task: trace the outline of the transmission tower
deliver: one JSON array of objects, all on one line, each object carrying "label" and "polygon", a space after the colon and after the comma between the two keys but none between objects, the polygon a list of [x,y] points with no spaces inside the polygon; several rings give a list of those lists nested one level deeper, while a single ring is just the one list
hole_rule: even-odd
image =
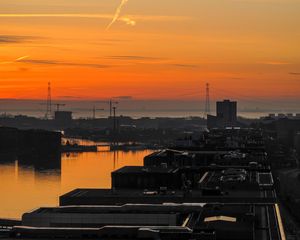
[{"label": "transmission tower", "polygon": [[52,83],[48,82],[48,92],[46,106],[46,112],[45,117],[46,119],[50,119],[52,115],[52,106],[51,91],[51,84]]},{"label": "transmission tower", "polygon": [[112,118],[113,114],[112,116],[113,112],[113,108],[116,104],[120,103],[119,102],[111,100],[109,101],[110,109],[110,118]]},{"label": "transmission tower", "polygon": [[206,83],[206,96],[205,111],[205,116],[207,117],[208,114],[210,114],[210,87],[209,83]]}]

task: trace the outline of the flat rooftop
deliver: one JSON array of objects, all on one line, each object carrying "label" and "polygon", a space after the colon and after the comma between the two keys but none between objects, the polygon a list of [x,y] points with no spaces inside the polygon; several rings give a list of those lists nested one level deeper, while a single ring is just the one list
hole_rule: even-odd
[{"label": "flat rooftop", "polygon": [[176,203],[187,202],[191,203],[198,202],[220,202],[235,203],[239,202],[258,203],[276,203],[276,192],[270,189],[260,190],[253,190],[243,189],[237,190],[235,189],[218,192],[218,194],[206,194],[201,190],[199,189],[188,192],[181,190],[171,191],[169,190],[160,192],[160,190],[152,191],[133,189],[135,190],[120,189],[116,190],[106,189],[76,189],[61,196],[59,200],[61,206],[74,205],[97,205],[102,204],[115,205],[115,204],[119,205],[127,203],[161,203],[172,202]]},{"label": "flat rooftop", "polygon": [[256,170],[241,168],[227,168],[227,169],[211,171],[207,171],[199,181],[200,188],[207,187],[219,187],[222,189],[247,189],[247,191],[253,191],[262,189],[266,188],[273,189],[273,183],[274,185],[272,174],[271,172],[265,171],[261,172]]},{"label": "flat rooftop", "polygon": [[178,170],[178,168],[172,168],[174,167],[169,168],[157,167],[153,167],[135,166],[125,166],[111,173],[113,174],[118,173],[118,174],[123,173],[141,174],[150,173],[148,172],[155,173],[176,173]]},{"label": "flat rooftop", "polygon": [[[277,204],[207,204],[203,203],[193,204],[183,203],[185,204],[128,204],[121,206],[75,206],[52,208],[41,208],[29,213],[24,214],[25,220],[29,223],[41,223],[37,220],[44,221],[48,224],[55,227],[58,223],[61,228],[68,226],[70,230],[76,228],[76,224],[78,219],[85,222],[85,227],[87,230],[93,227],[94,222],[101,222],[101,226],[106,227],[111,227],[116,226],[116,229],[141,228],[146,227],[150,229],[170,230],[169,233],[176,229],[179,231],[189,229],[189,232],[195,234],[202,232],[211,231],[215,233],[215,238],[206,238],[204,239],[227,240],[229,239],[234,240],[281,240],[285,239],[279,208]],[[150,214],[152,219],[156,220],[155,216],[162,218],[164,213],[171,215],[178,221],[171,221],[172,225],[167,226],[155,225],[149,225],[131,226],[127,221],[135,219],[135,214]],[[104,222],[110,222],[113,217],[123,216],[123,224],[112,224],[108,225]],[[94,219],[89,216],[94,214]],[[64,221],[59,217],[64,216]],[[80,231],[84,231],[83,227]],[[140,223],[143,224],[143,219]]]}]

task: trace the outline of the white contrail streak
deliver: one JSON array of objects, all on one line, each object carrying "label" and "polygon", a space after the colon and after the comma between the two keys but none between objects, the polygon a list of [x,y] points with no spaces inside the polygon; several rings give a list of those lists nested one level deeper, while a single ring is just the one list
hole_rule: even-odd
[{"label": "white contrail streak", "polygon": [[106,29],[108,30],[118,19],[120,15],[121,11],[123,7],[129,0],[121,0],[121,2],[116,11],[112,20],[109,25],[108,25]]},{"label": "white contrail streak", "polygon": [[23,56],[16,59],[15,61],[21,61],[26,59],[30,57],[31,56],[25,55],[27,56]]},{"label": "white contrail streak", "polygon": [[25,55],[27,56],[23,56],[19,57],[16,59],[12,61],[6,61],[0,62],[0,65],[9,64],[11,64],[17,62],[21,62],[21,61],[26,59],[30,57],[31,56]]}]

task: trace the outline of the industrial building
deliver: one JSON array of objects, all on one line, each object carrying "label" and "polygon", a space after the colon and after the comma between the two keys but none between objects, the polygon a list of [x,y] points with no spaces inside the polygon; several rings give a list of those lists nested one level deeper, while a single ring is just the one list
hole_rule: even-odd
[{"label": "industrial building", "polygon": [[162,186],[165,187],[177,189],[181,187],[181,182],[180,173],[178,168],[150,167],[131,166],[127,166],[112,172],[112,187],[116,189],[137,189],[158,188]]},{"label": "industrial building", "polygon": [[[143,171],[143,167],[132,167],[136,173],[133,177],[130,171],[123,172],[120,181],[126,182],[124,186],[115,183],[116,173],[112,174],[113,185],[112,189],[76,189],[61,196],[60,201],[60,206],[77,205],[100,205],[111,204],[120,205],[128,203],[144,204],[145,203],[162,203],[166,202],[181,203],[183,202],[188,203],[200,202],[213,203],[217,202],[226,203],[277,203],[277,198],[272,175],[269,169],[248,167],[236,166],[234,168],[227,166],[211,166],[203,168],[184,168],[170,169],[164,172],[176,173],[175,181],[173,185],[167,181],[163,182],[158,178],[155,171],[151,173],[151,168],[148,168],[147,176],[139,179]],[[134,180],[143,185],[133,184],[128,184],[128,178]],[[164,179],[163,174],[159,177]],[[119,177],[119,171],[116,176]],[[156,181],[161,184],[156,184]]]},{"label": "industrial building", "polygon": [[22,218],[22,223],[27,227],[18,227],[13,229],[13,233],[20,237],[27,237],[31,236],[40,237],[71,237],[75,235],[79,238],[112,239],[200,239],[213,240],[218,239],[223,240],[228,239],[251,240],[255,239],[260,240],[268,239],[273,240],[285,239],[279,210],[277,204],[211,204],[199,203],[187,204],[189,203],[175,204],[170,203],[168,204],[128,204],[120,206],[75,206],[51,208],[41,208],[32,212],[25,213]]}]

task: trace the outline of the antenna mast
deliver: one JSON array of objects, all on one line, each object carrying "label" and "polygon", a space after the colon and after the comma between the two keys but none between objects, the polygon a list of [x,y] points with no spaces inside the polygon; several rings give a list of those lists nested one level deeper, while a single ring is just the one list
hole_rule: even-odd
[{"label": "antenna mast", "polygon": [[52,83],[48,82],[48,93],[47,97],[46,110],[45,118],[48,119],[50,119],[52,115],[52,106],[51,91],[51,84]]},{"label": "antenna mast", "polygon": [[207,117],[208,114],[210,114],[210,87],[209,83],[206,83],[206,96],[205,111],[205,116]]}]

